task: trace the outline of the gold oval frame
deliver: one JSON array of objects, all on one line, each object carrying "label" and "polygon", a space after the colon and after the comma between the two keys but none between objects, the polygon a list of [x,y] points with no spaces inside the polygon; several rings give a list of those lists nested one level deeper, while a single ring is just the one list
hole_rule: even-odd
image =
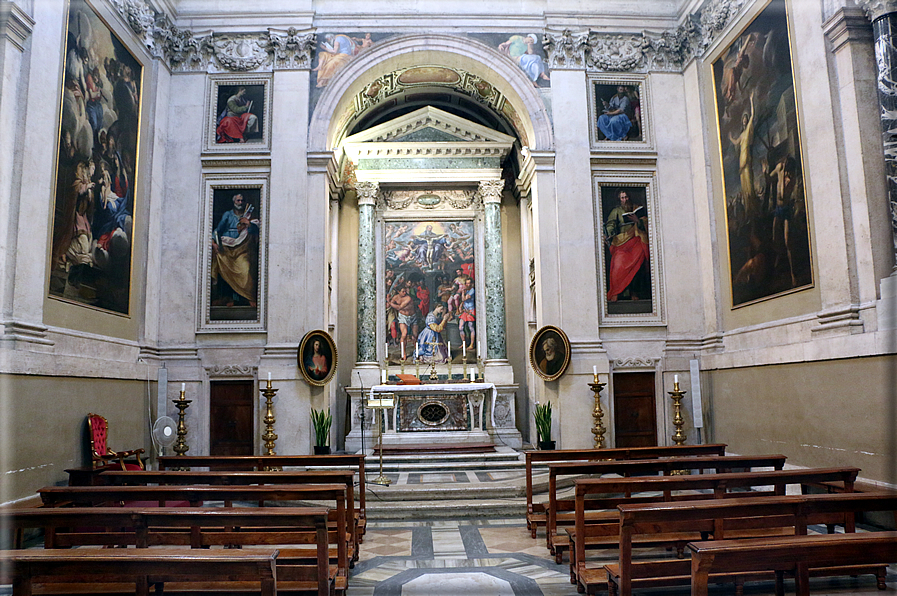
[{"label": "gold oval frame", "polygon": [[[320,330],[314,330],[306,333],[299,345],[297,356],[297,364],[305,381],[314,386],[323,386],[330,382],[334,374],[337,367],[338,355],[334,340],[326,331]],[[316,339],[322,341],[330,352],[332,357],[327,373],[323,378],[319,379],[312,376],[304,362],[304,355],[308,346]]]},{"label": "gold oval frame", "polygon": [[[419,421],[428,426],[435,427],[441,425],[447,421],[451,415],[451,411],[447,405],[437,400],[432,399],[422,403],[418,408],[416,413]],[[430,405],[438,405],[445,411],[445,415],[440,420],[435,422],[426,420],[421,414],[424,408]]]},{"label": "gold oval frame", "polygon": [[[550,324],[539,329],[534,335],[531,341],[529,349],[529,362],[535,373],[546,382],[554,381],[561,377],[565,372],[569,365],[571,357],[570,350],[570,342],[563,330]],[[562,350],[561,366],[555,371],[550,374],[547,369],[543,369],[539,364],[539,360],[544,356],[544,352],[541,347],[542,342],[550,337],[556,339],[560,345],[558,350]]]}]

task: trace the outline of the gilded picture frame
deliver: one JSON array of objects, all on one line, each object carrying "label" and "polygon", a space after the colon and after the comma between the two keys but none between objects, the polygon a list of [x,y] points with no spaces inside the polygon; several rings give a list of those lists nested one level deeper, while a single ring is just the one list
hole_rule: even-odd
[{"label": "gilded picture frame", "polygon": [[[264,331],[266,318],[266,299],[268,180],[266,176],[255,177],[239,175],[207,175],[204,180],[205,202],[200,234],[200,259],[198,277],[201,285],[197,308],[198,331],[215,332]],[[237,195],[242,197],[238,204]]]},{"label": "gilded picture frame", "polygon": [[323,386],[330,382],[336,370],[338,362],[338,354],[334,339],[324,330],[313,330],[305,334],[300,343],[297,354],[297,364],[302,375],[306,382],[314,386]]},{"label": "gilded picture frame", "polygon": [[[657,211],[656,185],[653,173],[635,174],[608,174],[594,177],[596,258],[598,268],[599,310],[602,324],[610,326],[628,326],[650,324],[662,324],[664,320],[664,294],[662,282],[662,252]],[[632,205],[628,208],[621,208],[621,196],[624,192]]]},{"label": "gilded picture frame", "polygon": [[[588,94],[590,109],[590,140],[592,148],[596,150],[608,149],[649,150],[653,148],[653,130],[651,114],[649,108],[649,88],[646,77],[638,75],[612,76],[591,73],[588,77]],[[622,114],[614,114],[617,100],[625,95],[626,101]]]},{"label": "gilded picture frame", "polygon": [[49,255],[49,281],[47,289],[49,298],[129,317],[132,304],[133,244],[137,201],[141,114],[145,67],[129,49],[107,21],[85,0],[71,0],[68,8],[55,175],[55,195]]},{"label": "gilded picture frame", "polygon": [[728,265],[732,309],[739,308],[814,287],[814,278],[811,233],[812,226],[808,190],[804,183],[804,161],[791,48],[789,10],[785,0],[771,0],[754,14],[735,36],[711,55],[709,74],[712,84],[719,153],[718,173],[722,188],[721,206],[725,215],[723,225],[728,252],[725,261]]},{"label": "gilded picture frame", "polygon": [[203,132],[204,152],[211,153],[254,153],[270,151],[272,99],[271,76],[267,74],[249,75],[215,75],[209,77],[206,95],[206,125]]},{"label": "gilded picture frame", "polygon": [[534,335],[529,345],[529,361],[535,373],[545,381],[550,382],[559,379],[566,371],[569,366],[571,358],[571,352],[570,343],[564,331],[555,326],[547,325],[538,330]]}]

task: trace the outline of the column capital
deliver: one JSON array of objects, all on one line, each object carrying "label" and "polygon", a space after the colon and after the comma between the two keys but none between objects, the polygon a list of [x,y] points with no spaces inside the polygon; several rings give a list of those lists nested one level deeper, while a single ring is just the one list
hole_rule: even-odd
[{"label": "column capital", "polygon": [[495,203],[501,203],[502,192],[505,186],[505,180],[501,179],[499,180],[485,180],[479,182],[479,193],[483,200],[484,204]]},{"label": "column capital", "polygon": [[379,192],[379,183],[371,181],[358,181],[355,185],[359,205],[368,205],[375,206]]},{"label": "column capital", "polygon": [[835,53],[850,42],[872,43],[873,37],[872,27],[861,9],[852,7],[838,9],[822,26],[826,36],[832,44],[832,48]]},{"label": "column capital", "polygon": [[863,9],[871,21],[874,21],[889,14],[897,12],[897,0],[857,0],[857,4]]}]

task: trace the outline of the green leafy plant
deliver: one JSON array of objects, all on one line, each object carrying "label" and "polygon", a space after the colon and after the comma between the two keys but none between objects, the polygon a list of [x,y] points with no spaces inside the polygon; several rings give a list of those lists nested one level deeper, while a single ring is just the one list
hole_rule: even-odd
[{"label": "green leafy plant", "polygon": [[329,441],[329,434],[332,423],[332,416],[329,407],[326,411],[322,410],[318,411],[312,408],[311,413],[312,420],[315,433],[315,442],[316,446],[323,447],[328,445]]},{"label": "green leafy plant", "polygon": [[547,442],[551,440],[551,429],[552,407],[550,401],[543,404],[537,404],[535,408],[534,415],[539,442]]}]

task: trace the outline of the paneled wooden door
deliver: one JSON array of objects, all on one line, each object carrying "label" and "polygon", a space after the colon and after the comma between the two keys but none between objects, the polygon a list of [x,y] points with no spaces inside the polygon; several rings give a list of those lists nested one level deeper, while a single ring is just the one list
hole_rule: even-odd
[{"label": "paneled wooden door", "polygon": [[210,455],[254,455],[254,381],[248,381],[214,381],[210,383]]},{"label": "paneled wooden door", "polygon": [[654,446],[658,444],[657,435],[655,401],[655,374],[651,372],[641,372],[637,373],[615,373],[613,376],[615,447],[631,447]]}]

